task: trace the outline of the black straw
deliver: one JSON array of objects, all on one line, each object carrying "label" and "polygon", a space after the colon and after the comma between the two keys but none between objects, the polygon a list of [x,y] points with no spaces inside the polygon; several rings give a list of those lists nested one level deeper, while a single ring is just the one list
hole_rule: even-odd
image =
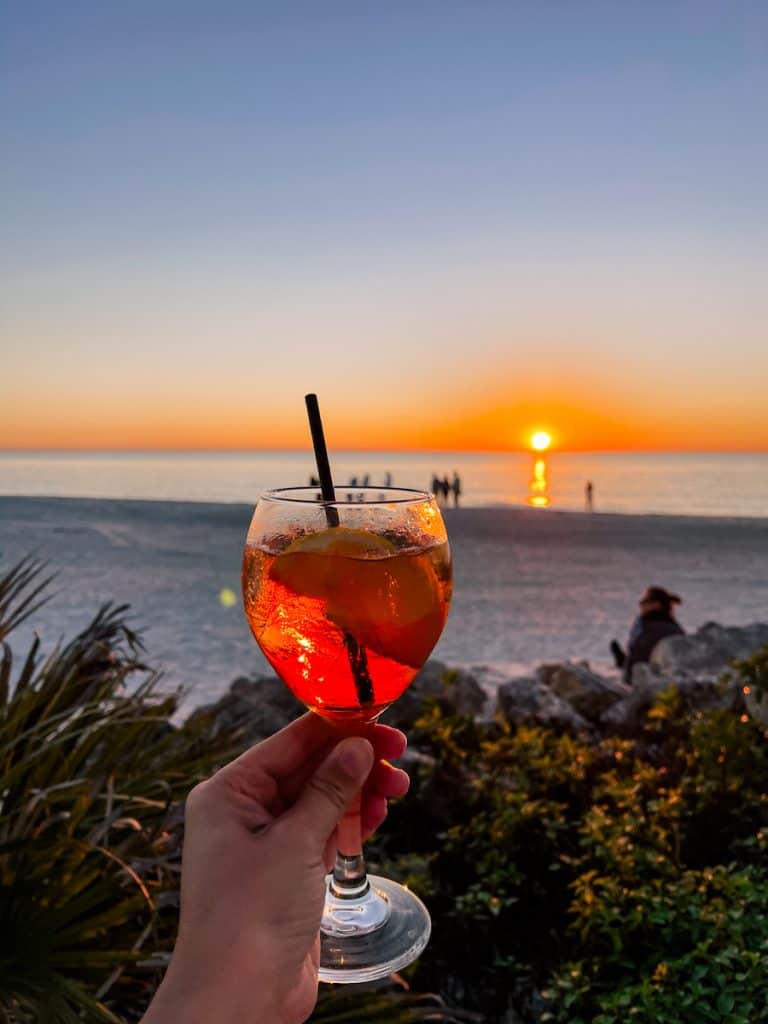
[{"label": "black straw", "polygon": [[[323,501],[331,503],[336,501],[335,489],[332,478],[317,395],[312,393],[305,395],[305,400]],[[368,668],[365,649],[349,632],[344,632],[344,641],[361,706],[371,705],[374,701],[373,685]],[[332,503],[325,506],[326,517],[329,527],[338,527],[340,522],[338,509]]]},{"label": "black straw", "polygon": [[305,396],[305,400],[320,484],[323,500],[329,502],[335,502],[336,498],[330,467],[317,395],[311,392]]}]

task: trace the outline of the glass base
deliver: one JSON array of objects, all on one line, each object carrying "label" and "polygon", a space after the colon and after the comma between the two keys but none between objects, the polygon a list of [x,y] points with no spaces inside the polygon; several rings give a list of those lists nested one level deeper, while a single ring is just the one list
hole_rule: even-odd
[{"label": "glass base", "polygon": [[333,875],[329,875],[325,910],[321,927],[321,949],[319,981],[335,983],[358,983],[376,980],[402,969],[418,957],[427,945],[431,931],[431,921],[426,907],[412,892],[395,882],[375,875],[368,876],[369,887],[361,893],[349,896],[340,896],[332,886]]}]

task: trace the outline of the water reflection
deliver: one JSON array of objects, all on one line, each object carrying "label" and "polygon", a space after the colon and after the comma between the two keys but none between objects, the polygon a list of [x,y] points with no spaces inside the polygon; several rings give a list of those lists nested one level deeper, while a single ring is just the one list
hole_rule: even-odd
[{"label": "water reflection", "polygon": [[541,455],[535,455],[533,462],[532,475],[529,484],[529,493],[526,500],[529,505],[536,507],[547,507],[550,503],[550,498],[548,492],[548,484],[547,463],[546,458]]}]

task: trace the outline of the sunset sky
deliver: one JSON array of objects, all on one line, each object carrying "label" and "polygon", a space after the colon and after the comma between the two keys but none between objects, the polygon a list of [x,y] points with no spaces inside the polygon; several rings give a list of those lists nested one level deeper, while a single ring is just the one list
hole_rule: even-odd
[{"label": "sunset sky", "polygon": [[284,3],[133,0],[127,4],[10,0],[0,27],[0,213],[4,227],[0,259],[0,448],[290,447],[308,444],[302,396],[318,391],[329,433],[338,447],[516,449],[542,428],[560,449],[768,450],[768,131],[768,3],[433,0]]}]

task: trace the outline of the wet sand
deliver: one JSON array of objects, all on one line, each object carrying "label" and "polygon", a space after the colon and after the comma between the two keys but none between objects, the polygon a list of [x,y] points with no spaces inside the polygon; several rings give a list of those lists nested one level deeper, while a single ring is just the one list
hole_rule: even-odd
[{"label": "wet sand", "polygon": [[[543,661],[586,658],[599,668],[608,668],[607,643],[616,635],[623,643],[640,592],[652,582],[684,595],[679,617],[686,630],[710,620],[736,625],[768,620],[768,520],[593,514],[501,507],[447,511],[446,518],[455,563],[455,594],[451,617],[434,655],[452,664],[491,664],[520,670]],[[0,497],[0,557],[5,567],[31,551],[47,559],[58,574],[56,598],[36,616],[35,625],[46,647],[84,625],[103,601],[129,602],[135,623],[144,627],[149,662],[165,670],[170,685],[185,685],[192,703],[218,696],[238,674],[269,669],[248,632],[239,603],[227,608],[218,598],[225,587],[238,594],[241,548],[252,510],[245,505],[111,500]],[[31,626],[19,631],[13,647],[21,649],[31,636]]]}]

